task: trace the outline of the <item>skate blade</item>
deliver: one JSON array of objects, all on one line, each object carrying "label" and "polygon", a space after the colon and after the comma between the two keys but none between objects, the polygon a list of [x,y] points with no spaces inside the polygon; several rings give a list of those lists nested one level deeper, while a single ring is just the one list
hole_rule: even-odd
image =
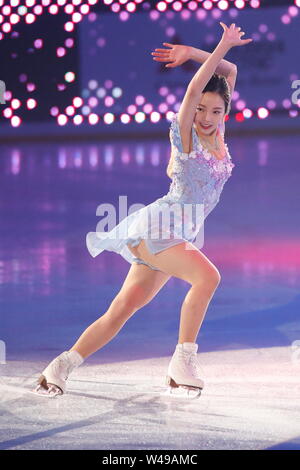
[{"label": "skate blade", "polygon": [[49,385],[48,389],[45,389],[43,386],[39,385],[34,389],[30,390],[30,392],[35,394],[36,395],[45,397],[49,398],[53,398],[59,395],[63,395],[62,390],[55,386],[56,385],[48,384]]},{"label": "skate blade", "polygon": [[181,386],[175,387],[169,386],[163,395],[165,396],[169,396],[174,398],[195,399],[199,398],[201,394],[202,389],[195,387]]},{"label": "skate blade", "polygon": [[55,384],[47,383],[46,378],[42,375],[41,375],[38,380],[38,384],[36,388],[30,391],[33,393],[40,396],[44,396],[50,398],[52,398],[58,395],[62,395],[63,391],[57,386]]},{"label": "skate blade", "polygon": [[168,387],[164,395],[175,397],[180,397],[184,398],[193,399],[198,398],[201,394],[202,388],[193,386],[181,385],[177,384],[170,376],[166,376],[166,383]]}]

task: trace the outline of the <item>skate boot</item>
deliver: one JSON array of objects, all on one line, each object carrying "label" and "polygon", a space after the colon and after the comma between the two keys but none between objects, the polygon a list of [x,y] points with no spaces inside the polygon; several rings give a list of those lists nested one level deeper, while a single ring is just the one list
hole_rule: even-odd
[{"label": "skate boot", "polygon": [[62,353],[49,363],[49,364],[43,371],[38,380],[38,386],[34,390],[35,394],[42,395],[49,397],[53,397],[64,394],[66,390],[66,381],[68,377],[75,367],[78,367],[84,360],[80,354],[74,350],[72,351],[65,351]]},{"label": "skate boot", "polygon": [[200,373],[199,366],[197,362],[197,356],[198,344],[186,342],[182,344],[177,344],[176,348],[168,367],[168,374],[166,378],[166,382],[169,387],[167,390],[166,395],[180,396],[186,398],[197,398],[201,395],[201,391],[204,386],[204,382],[200,377]]}]

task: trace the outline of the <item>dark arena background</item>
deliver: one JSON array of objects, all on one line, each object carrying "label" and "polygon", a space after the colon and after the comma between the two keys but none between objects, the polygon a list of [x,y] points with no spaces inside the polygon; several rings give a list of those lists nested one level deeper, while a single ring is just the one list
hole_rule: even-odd
[{"label": "dark arena background", "polygon": [[[300,450],[300,218],[299,214],[300,192],[300,0],[162,0],[158,1],[134,0],[0,0],[0,381],[0,450],[153,450]],[[191,46],[212,53],[223,35],[220,20],[228,26],[235,22],[254,41],[243,47],[232,47],[224,58],[237,66],[237,77],[224,135],[235,167],[218,204],[206,221],[203,252],[219,270],[222,278],[208,308],[196,342],[199,346],[197,355],[205,385],[200,398],[192,400],[164,395],[167,368],[177,343],[181,306],[190,286],[185,280],[172,276],[156,296],[127,321],[115,337],[88,358],[69,378],[67,394],[49,399],[30,393],[46,365],[62,352],[70,349],[85,329],[107,311],[126,278],[130,264],[117,253],[106,250],[94,259],[86,248],[86,234],[94,230],[101,214],[95,212],[100,204],[110,205],[118,214],[123,201],[133,212],[168,193],[171,181],[166,172],[170,156],[169,126],[179,109],[188,85],[201,64],[191,59],[172,69],[153,59],[151,52],[167,43]]]}]

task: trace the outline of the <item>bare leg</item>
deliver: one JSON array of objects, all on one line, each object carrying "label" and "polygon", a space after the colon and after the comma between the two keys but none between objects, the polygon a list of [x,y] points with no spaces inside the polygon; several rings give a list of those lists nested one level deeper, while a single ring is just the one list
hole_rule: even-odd
[{"label": "bare leg", "polygon": [[131,307],[120,299],[116,297],[111,304],[108,310],[98,319],[87,328],[72,347],[69,351],[76,350],[84,358],[85,358],[92,354],[109,342],[120,330],[129,318],[135,313],[137,309]]},{"label": "bare leg", "polygon": [[[207,309],[218,283],[217,280],[211,283],[211,282],[208,278],[206,282],[192,285],[185,298],[182,305],[180,318],[180,322],[178,343],[191,342],[195,342],[206,313]],[[209,287],[210,282],[212,287],[210,289]]]},{"label": "bare leg", "polygon": [[85,330],[70,350],[77,350],[85,358],[104,346],[117,334],[128,319],[139,309],[152,299],[172,275],[191,283],[191,287],[184,300],[181,309],[179,335],[178,343],[189,342],[195,342],[210,301],[216,288],[220,281],[220,276],[217,270],[204,254],[197,250],[185,250],[185,243],[176,245],[155,255],[150,254],[143,240],[138,246],[131,249],[132,253],[164,272],[155,271],[144,265],[133,264],[121,290],[103,316],[98,319]]},{"label": "bare leg", "polygon": [[192,285],[186,296],[182,305],[180,319],[179,336],[178,343],[191,342],[195,342],[207,310],[208,306],[221,278],[219,272],[212,262],[194,245],[188,242],[183,242],[160,252],[154,255],[150,253],[144,240],[142,240],[140,244],[134,248],[134,254],[145,261],[164,272],[170,275],[186,281]]},{"label": "bare leg", "polygon": [[128,274],[120,291],[112,302],[108,310],[85,330],[76,342],[70,349],[70,351],[75,350],[84,358],[92,354],[109,342],[120,330],[129,318],[138,310],[151,301],[168,280],[170,276],[166,274],[152,269],[144,265],[132,264]]}]

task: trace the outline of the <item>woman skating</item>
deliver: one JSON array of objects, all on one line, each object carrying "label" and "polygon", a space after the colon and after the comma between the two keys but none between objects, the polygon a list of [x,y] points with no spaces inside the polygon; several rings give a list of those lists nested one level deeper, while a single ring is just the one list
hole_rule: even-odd
[{"label": "woman skating", "polygon": [[[229,110],[237,72],[237,67],[223,58],[232,47],[248,44],[252,39],[240,39],[245,33],[233,24],[229,28],[221,22],[224,31],[220,42],[211,54],[186,46],[166,44],[171,49],[158,49],[153,60],[169,62],[168,67],[179,65],[191,58],[203,63],[190,82],[179,110],[172,120],[170,128],[171,156],[167,171],[172,180],[168,194],[123,219],[111,232],[89,232],[86,239],[87,247],[93,258],[105,250],[117,252],[132,265],[122,287],[106,312],[86,329],[72,347],[55,358],[44,370],[39,378],[36,392],[51,396],[64,393],[66,389],[66,380],[74,368],[79,366],[85,359],[105,345],[114,337],[133,314],[152,300],[172,275],[192,284],[182,304],[178,341],[167,371],[167,382],[170,386],[169,390],[180,386],[199,393],[204,385],[197,364],[197,337],[209,304],[220,281],[219,270],[193,243],[204,222],[192,213],[182,216],[182,212],[174,213],[170,224],[159,223],[152,215],[175,204],[181,208],[187,205],[203,206],[204,220],[218,202],[225,183],[229,178],[234,166],[224,140],[225,125],[224,119]],[[151,235],[163,233],[169,236],[157,238]]]}]

